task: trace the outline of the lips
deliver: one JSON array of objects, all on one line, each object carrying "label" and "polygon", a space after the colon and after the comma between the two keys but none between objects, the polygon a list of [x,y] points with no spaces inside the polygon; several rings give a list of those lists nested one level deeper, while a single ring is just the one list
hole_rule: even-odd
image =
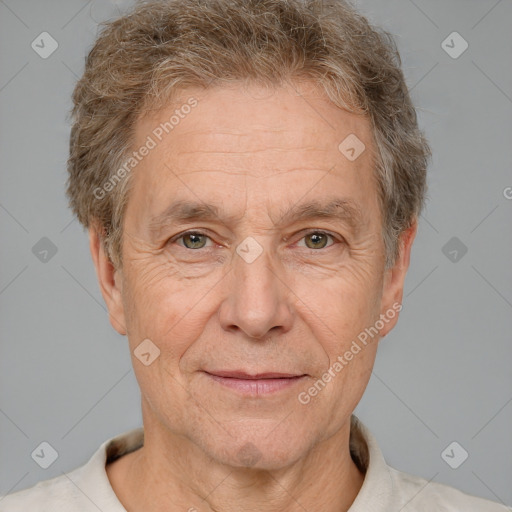
[{"label": "lips", "polygon": [[213,371],[215,372],[204,372],[212,381],[216,382],[229,389],[244,396],[258,397],[291,388],[307,376],[304,374],[300,374],[277,372],[268,372],[252,374],[242,371]]},{"label": "lips", "polygon": [[215,376],[228,378],[243,379],[249,380],[262,379],[292,378],[299,377],[305,374],[284,373],[280,372],[269,372],[254,374],[250,374],[243,371],[209,371],[205,372]]}]

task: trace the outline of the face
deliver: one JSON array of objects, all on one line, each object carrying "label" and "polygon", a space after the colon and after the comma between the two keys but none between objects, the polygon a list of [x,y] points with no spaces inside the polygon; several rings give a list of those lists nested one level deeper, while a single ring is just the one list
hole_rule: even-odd
[{"label": "face", "polygon": [[[152,145],[133,170],[133,186],[125,215],[122,271],[113,271],[101,250],[96,251],[95,260],[112,323],[120,333],[128,335],[135,372],[142,392],[144,424],[161,425],[168,431],[186,438],[214,460],[235,466],[256,466],[267,469],[283,467],[300,459],[318,443],[332,436],[347,423],[369,380],[379,339],[395,325],[415,226],[404,234],[404,248],[394,267],[385,271],[381,216],[374,173],[374,148],[368,119],[336,108],[313,84],[268,90],[257,87],[184,91],[173,106],[138,121],[134,149]],[[286,374],[289,378],[263,374]]]}]

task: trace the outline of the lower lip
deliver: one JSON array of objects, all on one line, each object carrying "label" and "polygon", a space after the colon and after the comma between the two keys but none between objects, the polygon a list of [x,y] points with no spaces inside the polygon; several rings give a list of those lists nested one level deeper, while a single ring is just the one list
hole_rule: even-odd
[{"label": "lower lip", "polygon": [[258,396],[265,395],[289,388],[293,386],[304,378],[306,376],[302,376],[287,378],[251,379],[245,379],[222,377],[210,374],[207,374],[211,379],[224,386],[247,395]]}]

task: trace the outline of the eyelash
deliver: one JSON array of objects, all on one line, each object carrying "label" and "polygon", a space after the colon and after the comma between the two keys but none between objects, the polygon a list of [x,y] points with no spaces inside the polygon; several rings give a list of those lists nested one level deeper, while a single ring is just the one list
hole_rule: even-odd
[{"label": "eyelash", "polygon": [[[339,238],[333,234],[327,231],[317,229],[313,229],[304,233],[300,240],[311,234],[320,234],[325,235],[329,237],[333,240],[333,244],[329,245],[326,247],[319,249],[310,249],[306,247],[305,248],[311,251],[317,252],[323,249],[327,249],[332,246],[336,244],[336,242],[341,243],[345,241]],[[168,243],[173,243],[181,239],[185,236],[194,234],[204,236],[211,240],[211,237],[206,233],[202,231],[198,230],[191,230],[179,234],[169,240]],[[197,249],[190,249],[182,245],[179,246],[190,251],[198,251],[202,249],[208,249],[208,247],[204,247]]]}]

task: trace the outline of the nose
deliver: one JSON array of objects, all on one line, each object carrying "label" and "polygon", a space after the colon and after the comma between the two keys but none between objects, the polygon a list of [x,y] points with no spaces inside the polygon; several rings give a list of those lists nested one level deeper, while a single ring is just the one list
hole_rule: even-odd
[{"label": "nose", "polygon": [[225,299],[221,305],[219,315],[221,326],[225,331],[243,331],[249,338],[263,339],[271,330],[285,332],[291,330],[293,319],[293,309],[292,305],[293,293],[285,282],[280,265],[270,250],[264,249],[260,255],[253,261],[245,259],[238,254],[234,254],[232,263],[234,267],[227,278],[225,284],[228,288]]}]

